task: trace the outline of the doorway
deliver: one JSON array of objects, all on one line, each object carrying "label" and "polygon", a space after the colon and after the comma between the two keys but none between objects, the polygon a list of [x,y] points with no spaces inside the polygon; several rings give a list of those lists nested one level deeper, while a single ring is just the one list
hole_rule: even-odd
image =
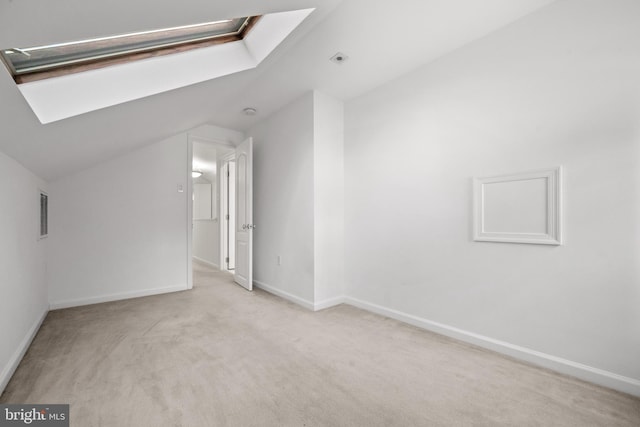
[{"label": "doorway", "polygon": [[192,178],[188,180],[187,225],[187,281],[189,289],[193,288],[193,274],[194,260],[224,273],[232,273],[234,282],[251,291],[253,283],[253,270],[252,266],[253,254],[253,232],[256,226],[253,222],[252,201],[252,186],[253,142],[251,137],[236,146],[229,144],[212,141],[189,135],[188,146],[188,172]]},{"label": "doorway", "polygon": [[228,182],[233,180],[229,180],[227,176],[229,169],[228,163],[233,161],[235,157],[235,146],[189,135],[189,172],[191,176],[188,189],[189,231],[188,237],[190,253],[188,257],[189,283],[193,283],[193,261],[219,271],[230,271],[226,260],[229,253],[228,244],[222,242],[223,236],[228,236],[229,218],[234,218],[234,205],[229,212],[229,195]]}]

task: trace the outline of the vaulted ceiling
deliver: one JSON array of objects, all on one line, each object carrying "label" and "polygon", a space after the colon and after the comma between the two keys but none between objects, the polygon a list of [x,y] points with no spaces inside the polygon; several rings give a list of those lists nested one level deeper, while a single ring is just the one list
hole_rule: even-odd
[{"label": "vaulted ceiling", "polygon": [[[257,68],[44,125],[40,123],[27,104],[7,71],[0,66],[0,149],[46,180],[54,180],[144,145],[207,123],[244,131],[308,90],[317,89],[344,100],[348,100],[496,30],[554,1],[550,0],[362,0],[230,0],[219,1],[189,0],[174,2],[151,0],[113,0],[109,1],[81,0],[0,0],[0,48],[24,47],[210,21],[227,18],[314,7],[315,11]],[[338,65],[328,60],[338,50],[350,56],[345,63]],[[259,115],[251,117],[240,114],[246,106],[258,108]]]}]

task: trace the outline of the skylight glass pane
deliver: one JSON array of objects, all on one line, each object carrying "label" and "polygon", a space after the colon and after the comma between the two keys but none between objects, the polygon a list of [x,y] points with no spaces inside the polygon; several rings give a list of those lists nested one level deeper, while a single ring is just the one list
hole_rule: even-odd
[{"label": "skylight glass pane", "polygon": [[173,28],[143,32],[44,46],[25,48],[13,48],[3,49],[1,53],[5,61],[9,66],[14,76],[57,68],[67,65],[80,64],[140,52],[148,51],[191,43],[212,40],[226,36],[238,36],[249,22],[250,17],[242,17],[233,19]]}]

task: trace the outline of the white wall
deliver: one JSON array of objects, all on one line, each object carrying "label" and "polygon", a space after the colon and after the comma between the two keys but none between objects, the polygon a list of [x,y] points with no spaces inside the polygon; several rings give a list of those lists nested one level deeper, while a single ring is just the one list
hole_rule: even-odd
[{"label": "white wall", "polygon": [[[254,232],[254,278],[257,285],[313,309],[320,309],[341,302],[344,295],[344,112],[343,102],[313,90],[248,131],[254,138],[254,218],[257,228]],[[282,258],[278,266],[278,256]]]},{"label": "white wall", "polygon": [[45,274],[45,252],[47,239],[39,240],[40,208],[40,190],[47,190],[46,184],[40,179],[11,158],[0,152],[0,338],[0,394],[1,394],[31,341],[48,310],[48,299]]},{"label": "white wall", "polygon": [[192,137],[213,142],[235,146],[242,142],[245,138],[243,132],[221,127],[214,125],[206,124],[190,130],[188,134]]},{"label": "white wall", "polygon": [[219,268],[220,256],[220,230],[219,221],[217,218],[214,220],[193,220],[193,257],[198,260]]},{"label": "white wall", "polygon": [[[640,140],[640,2],[629,0],[560,1],[533,15],[346,104],[345,181],[345,233],[347,294],[414,320],[424,319],[603,370],[590,372],[627,383],[637,394],[640,390]],[[556,247],[533,245],[475,242],[471,241],[471,177],[564,165],[566,245]]]},{"label": "white wall", "polygon": [[344,296],[344,107],[342,102],[318,91],[314,91],[314,226],[314,241],[315,303],[319,304]]},{"label": "white wall", "polygon": [[[314,303],[314,162],[313,92],[309,92],[248,131],[246,135],[254,137],[254,223],[258,226],[254,231],[254,280],[260,284],[266,285],[301,299],[307,303]],[[277,266],[277,256],[281,256],[282,264]]]},{"label": "white wall", "polygon": [[[48,278],[52,308],[63,307],[185,289],[187,285],[188,264],[187,259],[187,190],[188,150],[187,134],[182,134],[154,144],[50,184],[51,231],[49,241]],[[177,192],[177,185],[183,186],[184,192]]]}]

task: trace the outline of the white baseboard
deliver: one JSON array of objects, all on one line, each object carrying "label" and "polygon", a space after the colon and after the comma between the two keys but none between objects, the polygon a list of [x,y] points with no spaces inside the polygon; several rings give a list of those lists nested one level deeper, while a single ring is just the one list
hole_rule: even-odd
[{"label": "white baseboard", "polygon": [[485,348],[540,366],[590,382],[640,397],[640,381],[635,379],[544,353],[477,334],[440,323],[432,321],[351,297],[344,297],[345,303],[371,312],[395,319],[439,334],[447,336]]},{"label": "white baseboard", "polygon": [[342,296],[331,298],[315,303],[304,299],[266,284],[260,281],[254,280],[253,283],[256,287],[287,300],[297,304],[305,308],[313,311],[317,311],[325,309],[345,303],[345,297]]},{"label": "white baseboard", "polygon": [[220,266],[211,262],[195,256],[192,256],[193,259],[199,262],[215,268],[220,270]]},{"label": "white baseboard", "polygon": [[16,350],[9,361],[0,374],[0,395],[2,394],[11,378],[16,370],[32,342],[47,314],[49,310],[47,308],[40,317],[36,321],[29,330],[17,349]]},{"label": "white baseboard", "polygon": [[313,302],[304,299],[284,291],[278,289],[259,281],[255,280],[253,282],[254,286],[272,294],[280,297],[287,300],[299,305],[307,309],[314,311],[315,307]]},{"label": "white baseboard", "polygon": [[150,289],[99,296],[62,301],[55,301],[50,303],[50,309],[53,310],[88,305],[120,300],[128,299],[161,294],[187,290],[187,284],[167,287]]},{"label": "white baseboard", "polygon": [[314,311],[324,310],[325,309],[345,303],[346,300],[344,296],[341,296],[337,297],[331,298],[318,302],[314,303]]}]

